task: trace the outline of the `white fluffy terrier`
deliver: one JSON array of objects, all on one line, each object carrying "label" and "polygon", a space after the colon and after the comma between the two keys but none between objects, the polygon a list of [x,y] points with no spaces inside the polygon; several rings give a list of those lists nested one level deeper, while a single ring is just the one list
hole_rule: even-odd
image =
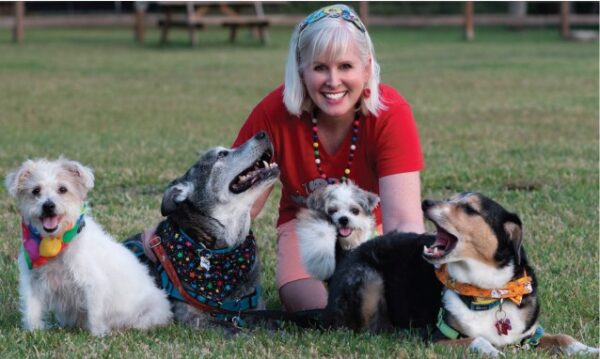
[{"label": "white fluffy terrier", "polygon": [[135,328],[144,329],[169,323],[172,316],[169,303],[164,292],[156,287],[147,270],[130,251],[110,237],[85,211],[85,195],[93,187],[94,179],[92,170],[76,162],[61,158],[57,161],[39,160],[29,160],[6,177],[5,184],[9,194],[15,198],[22,218],[23,242],[18,260],[20,273],[19,288],[23,325],[26,330],[44,329],[48,313],[52,312],[61,326],[86,328],[95,336],[103,336],[115,329]]},{"label": "white fluffy terrier", "polygon": [[311,194],[307,200],[307,208],[299,211],[296,226],[301,256],[305,268],[313,277],[323,280],[329,280],[335,269],[337,262],[347,253],[369,239],[374,233],[375,222],[373,216],[373,211],[379,202],[379,198],[376,194],[363,190],[351,182],[346,182],[322,187]]}]

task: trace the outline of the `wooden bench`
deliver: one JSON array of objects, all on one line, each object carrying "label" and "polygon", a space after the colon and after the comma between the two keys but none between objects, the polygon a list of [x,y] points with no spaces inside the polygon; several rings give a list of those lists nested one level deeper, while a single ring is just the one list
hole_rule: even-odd
[{"label": "wooden bench", "polygon": [[268,42],[268,34],[266,30],[270,24],[269,20],[263,17],[237,16],[239,17],[233,17],[223,20],[221,26],[230,28],[230,34],[229,39],[231,43],[235,42],[236,37],[238,28],[244,27],[248,28],[252,31],[256,30],[258,34],[260,40],[263,45]]},{"label": "wooden bench", "polygon": [[[239,3],[242,5],[254,5],[254,10],[256,15],[241,15],[230,7],[231,3],[218,3],[220,12],[225,16],[205,16],[208,12],[211,5],[217,5],[217,3],[202,2],[201,3],[187,2],[161,2],[164,12],[164,17],[158,21],[158,25],[161,30],[160,44],[165,44],[168,40],[168,36],[170,28],[175,27],[188,29],[190,36],[192,46],[197,45],[197,30],[205,28],[208,25],[219,25],[230,29],[229,38],[230,42],[235,42],[239,28],[244,27],[257,34],[262,44],[266,44],[268,40],[268,36],[267,29],[270,24],[269,20],[265,17],[261,3],[257,2],[253,3]],[[175,17],[174,14],[178,9],[181,14],[181,8],[185,8],[185,13]]]}]

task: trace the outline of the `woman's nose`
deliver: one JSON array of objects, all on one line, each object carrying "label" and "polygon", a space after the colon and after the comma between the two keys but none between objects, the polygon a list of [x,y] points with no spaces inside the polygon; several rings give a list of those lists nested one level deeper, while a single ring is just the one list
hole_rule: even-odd
[{"label": "woman's nose", "polygon": [[334,88],[338,86],[340,83],[340,79],[339,75],[336,70],[332,70],[328,72],[328,74],[327,85]]}]

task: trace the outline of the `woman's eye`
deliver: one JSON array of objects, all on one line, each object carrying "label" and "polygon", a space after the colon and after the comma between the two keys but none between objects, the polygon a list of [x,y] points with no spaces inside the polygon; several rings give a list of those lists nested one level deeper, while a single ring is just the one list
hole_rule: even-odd
[{"label": "woman's eye", "polygon": [[344,70],[352,69],[354,67],[351,64],[347,63],[340,65],[340,68]]},{"label": "woman's eye", "polygon": [[219,158],[223,158],[227,156],[228,155],[228,151],[219,151],[217,157]]},{"label": "woman's eye", "polygon": [[39,195],[41,192],[41,188],[39,187],[35,187],[32,191],[31,193],[35,196]]},{"label": "woman's eye", "polygon": [[357,215],[361,212],[360,211],[358,208],[354,207],[352,208],[350,209],[352,210],[350,210],[353,215]]},{"label": "woman's eye", "polygon": [[68,189],[64,186],[60,186],[58,190],[60,194],[64,194],[68,192]]},{"label": "woman's eye", "polygon": [[322,71],[326,70],[326,67],[323,65],[316,65],[314,68],[315,71]]}]

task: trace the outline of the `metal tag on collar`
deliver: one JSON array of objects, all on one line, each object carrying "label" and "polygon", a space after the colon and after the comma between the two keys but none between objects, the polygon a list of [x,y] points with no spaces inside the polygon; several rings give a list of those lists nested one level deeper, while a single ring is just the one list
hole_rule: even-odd
[{"label": "metal tag on collar", "polygon": [[508,335],[508,333],[512,328],[510,318],[508,318],[506,312],[502,310],[503,300],[501,298],[499,308],[495,315],[496,318],[495,327],[497,331],[498,335],[502,336],[503,335]]}]

